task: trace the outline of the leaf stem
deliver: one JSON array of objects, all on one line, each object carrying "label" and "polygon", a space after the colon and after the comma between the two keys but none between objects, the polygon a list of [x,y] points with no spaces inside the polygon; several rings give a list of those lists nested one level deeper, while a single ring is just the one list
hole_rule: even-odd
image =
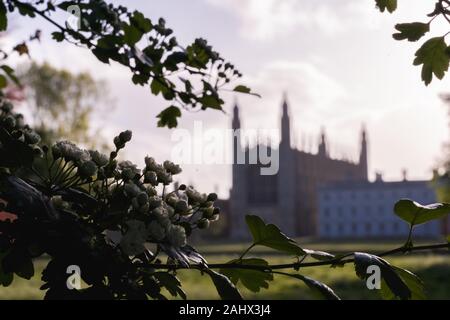
[{"label": "leaf stem", "polygon": [[[354,262],[354,258],[344,259],[341,257],[325,261],[321,261],[298,263],[277,264],[265,266],[257,265],[247,265],[239,263],[228,263],[208,264],[208,268],[213,269],[245,269],[265,271],[269,271],[283,269],[303,268],[307,267],[328,266],[332,266],[338,264],[344,265],[345,264]],[[157,269],[199,269],[204,268],[204,266],[195,264],[188,266],[183,266],[179,265],[175,266],[172,264],[151,264],[150,267]],[[437,244],[417,246],[410,248],[409,251],[420,251],[440,249],[450,248],[450,243],[441,243]],[[403,246],[377,254],[378,257],[383,257],[405,252],[405,247]],[[352,255],[354,253],[349,253],[344,256]]]},{"label": "leaf stem", "polygon": [[252,245],[251,245],[242,253],[238,259],[239,261],[243,261],[242,260],[247,253],[254,247],[258,244],[256,243],[252,243]]}]

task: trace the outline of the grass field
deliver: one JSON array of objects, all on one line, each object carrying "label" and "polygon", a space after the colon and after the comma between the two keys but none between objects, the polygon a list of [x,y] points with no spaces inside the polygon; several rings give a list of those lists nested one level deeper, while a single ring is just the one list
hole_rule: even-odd
[{"label": "grass field", "polygon": [[[392,264],[409,270],[419,275],[425,283],[429,299],[450,299],[450,254],[442,250],[439,254],[425,253],[403,256],[397,256],[386,259]],[[332,287],[339,296],[344,299],[379,299],[377,291],[370,291],[365,287],[365,283],[356,277],[352,263],[342,268],[317,267],[313,268],[304,268],[301,273],[323,282]],[[268,289],[264,289],[256,294],[241,288],[245,298],[252,299],[313,299],[310,290],[301,282],[294,279],[277,276]],[[35,263],[37,274],[30,282],[16,277],[12,285],[6,288],[0,287],[0,299],[41,299],[44,293],[38,289],[41,285],[40,272],[45,266],[47,260],[39,260]],[[198,271],[192,270],[179,271],[178,276],[182,282],[189,299],[217,299],[218,296],[208,276],[202,276]],[[364,251],[370,248],[372,252],[381,252],[398,244],[394,242],[380,242],[374,243],[367,242],[363,243],[309,243],[306,247],[314,249],[327,249],[332,252],[344,252],[358,250]],[[202,246],[200,250],[204,253],[209,262],[225,262],[236,257],[235,251],[246,246],[234,243],[234,245],[216,245]],[[255,255],[264,257],[273,263],[287,262],[291,261],[289,257],[272,254],[268,251],[259,249],[255,251]]]}]

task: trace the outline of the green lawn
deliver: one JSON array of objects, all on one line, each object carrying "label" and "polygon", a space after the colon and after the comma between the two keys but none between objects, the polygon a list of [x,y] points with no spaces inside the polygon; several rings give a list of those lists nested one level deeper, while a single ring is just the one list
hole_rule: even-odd
[{"label": "green lawn", "polygon": [[[450,255],[444,251],[439,254],[424,253],[405,256],[396,256],[387,259],[391,264],[405,268],[419,275],[425,283],[429,299],[450,299]],[[317,267],[313,268],[306,268],[300,271],[303,274],[321,281],[332,287],[339,296],[344,299],[378,299],[379,297],[376,291],[369,291],[365,286],[364,282],[358,279],[355,275],[353,265],[350,264],[342,268]],[[241,290],[245,298],[264,299],[310,299],[314,298],[308,288],[301,282],[294,279],[277,276],[268,289],[264,289],[260,292],[255,294],[244,289]],[[38,289],[41,285],[40,276],[40,271],[44,268],[47,261],[39,260],[35,263],[37,274],[30,282],[16,277],[12,285],[6,288],[0,287],[0,299],[41,299],[44,293]],[[208,276],[201,276],[197,270],[183,270],[178,274],[189,299],[217,299],[218,296]],[[244,245],[219,245],[215,246],[203,246],[200,252],[207,252],[206,257],[209,262],[225,262],[236,257],[235,249]],[[373,243],[358,244],[348,243],[319,243],[315,244],[311,243],[307,247],[317,249],[329,249],[334,252],[339,252],[373,248]],[[263,256],[272,263],[289,262],[291,258],[278,255],[272,255],[264,250],[256,250],[255,255]],[[392,247],[395,243],[378,243],[374,251],[378,252]],[[224,252],[224,254],[217,254],[217,252]]]}]

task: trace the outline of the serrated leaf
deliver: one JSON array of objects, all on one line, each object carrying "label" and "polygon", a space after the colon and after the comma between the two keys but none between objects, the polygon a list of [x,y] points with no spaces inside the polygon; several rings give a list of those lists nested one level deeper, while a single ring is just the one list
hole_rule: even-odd
[{"label": "serrated leaf", "polygon": [[0,67],[8,76],[16,85],[20,85],[20,81],[19,80],[15,74],[14,69],[10,67],[7,65],[1,65]]},{"label": "serrated leaf", "polygon": [[415,65],[422,65],[422,71],[421,73],[422,79],[427,86],[432,80],[433,74],[439,79],[443,78],[449,66],[450,54],[446,45],[444,37],[436,37],[430,39],[423,44],[415,54],[416,57],[413,63]]},{"label": "serrated leaf", "polygon": [[207,269],[203,271],[208,274],[211,278],[222,300],[241,300],[243,299],[240,293],[233,283],[231,282],[229,278],[224,275],[214,271],[210,269]]},{"label": "serrated leaf", "polygon": [[65,38],[64,34],[63,32],[59,32],[55,31],[56,32],[52,32],[52,38],[58,42],[62,42]]},{"label": "serrated leaf", "polygon": [[6,6],[5,6],[3,1],[0,1],[0,31],[5,31],[7,28],[8,24],[7,15],[7,11]]},{"label": "serrated leaf", "polygon": [[2,89],[6,87],[8,83],[7,78],[5,76],[1,75],[0,76],[0,89]]},{"label": "serrated leaf", "polygon": [[177,118],[181,117],[181,111],[178,107],[174,106],[170,106],[162,111],[157,115],[157,118],[159,118],[158,125],[158,127],[163,127],[167,126],[169,128],[173,128],[177,126],[178,125]]},{"label": "serrated leaf", "polygon": [[259,97],[262,97],[259,94],[251,92],[251,89],[249,87],[242,85],[237,85],[233,90],[233,91],[242,93],[249,94]]},{"label": "serrated leaf", "polygon": [[401,278],[395,271],[393,267],[385,260],[377,256],[365,253],[355,252],[354,255],[354,261],[356,274],[362,279],[367,279],[370,274],[366,273],[369,266],[377,266],[380,268],[381,276],[392,293],[397,297],[403,300],[411,299],[412,292]]},{"label": "serrated leaf", "polygon": [[178,278],[171,274],[167,272],[157,272],[153,274],[155,275],[154,276],[159,282],[162,287],[166,288],[169,293],[174,297],[179,296],[184,300],[186,300],[186,295],[184,291],[183,291],[181,287],[181,283],[178,279]]},{"label": "serrated leaf", "polygon": [[143,35],[142,31],[135,27],[131,25],[125,24],[123,28],[124,34],[124,42],[129,45],[132,46],[138,42],[139,42]]},{"label": "serrated leaf", "polygon": [[334,255],[327,252],[321,251],[312,250],[308,249],[303,249],[304,252],[309,255],[313,258],[320,261],[324,261],[334,259],[335,257]]},{"label": "serrated leaf", "polygon": [[18,52],[20,56],[21,55],[25,54],[29,55],[29,49],[27,45],[25,44],[27,43],[23,43],[16,45],[13,49],[13,50]]},{"label": "serrated leaf", "polygon": [[298,274],[291,274],[283,273],[283,275],[284,275],[298,279],[304,282],[313,292],[315,296],[328,300],[340,300],[339,296],[336,295],[336,294],[330,287],[323,283],[314,279]]},{"label": "serrated leaf", "polygon": [[[236,285],[239,281],[248,289],[253,292],[259,292],[261,288],[267,289],[269,286],[269,282],[273,280],[273,276],[271,273],[259,270],[246,269],[230,268],[224,268],[219,271],[229,278],[232,283]],[[238,259],[232,260],[227,263],[232,264],[240,263],[244,265],[268,266],[268,262],[263,259],[251,258],[249,259],[244,259],[240,260]]]},{"label": "serrated leaf", "polygon": [[259,245],[265,246],[276,250],[297,256],[302,256],[306,254],[304,250],[298,246],[296,242],[292,239],[283,234],[278,227],[272,224],[266,224],[260,217],[253,215],[246,215],[246,222],[250,231],[252,235],[254,244]]},{"label": "serrated leaf", "polygon": [[208,108],[220,110],[222,109],[222,104],[225,102],[216,95],[205,95],[198,99],[198,100],[202,105],[203,108]]},{"label": "serrated leaf", "polygon": [[402,40],[406,39],[413,42],[418,40],[426,34],[429,30],[429,24],[425,23],[418,22],[415,22],[411,23],[405,23],[397,24],[394,28],[400,32],[393,34],[393,38],[397,40]]},{"label": "serrated leaf", "polygon": [[383,12],[386,10],[390,13],[394,12],[397,8],[397,0],[375,0],[376,4],[376,5],[381,12]]},{"label": "serrated leaf", "polygon": [[130,18],[130,22],[134,25],[138,27],[140,29],[145,33],[147,33],[152,29],[152,25],[151,20],[145,17],[142,13],[138,11],[134,11],[133,14],[134,15]]},{"label": "serrated leaf", "polygon": [[404,220],[412,225],[418,225],[432,220],[439,219],[444,217],[450,213],[450,204],[446,203],[436,203],[427,205],[423,205],[412,200],[408,199],[401,199],[395,204],[394,209],[395,214]]},{"label": "serrated leaf", "polygon": [[[397,273],[402,280],[407,286],[411,292],[411,300],[422,300],[426,299],[425,289],[423,281],[419,277],[408,270],[393,266],[394,271]],[[396,298],[395,294],[390,290],[385,281],[382,280],[380,293],[383,299],[388,300],[392,300]]]}]

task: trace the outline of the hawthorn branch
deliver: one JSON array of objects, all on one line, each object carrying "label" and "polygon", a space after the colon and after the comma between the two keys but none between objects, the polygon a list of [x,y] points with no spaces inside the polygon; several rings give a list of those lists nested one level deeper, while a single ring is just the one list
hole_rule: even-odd
[{"label": "hawthorn branch", "polygon": [[[270,272],[274,270],[285,269],[298,269],[307,267],[328,266],[345,265],[345,264],[354,262],[354,258],[343,259],[341,256],[337,258],[331,259],[325,261],[307,262],[301,262],[282,264],[277,264],[265,266],[257,265],[249,265],[237,263],[225,263],[209,264],[206,266],[197,264],[186,267],[185,266],[169,264],[150,264],[147,266],[157,269],[166,269],[170,270],[181,269],[195,269],[202,270],[207,268],[210,269],[239,269],[256,270]],[[404,246],[400,247],[377,254],[380,257],[390,256],[399,253],[404,253],[416,251],[422,251],[442,249],[450,249],[450,243],[439,243],[441,244],[424,245],[408,248]],[[351,255],[354,253],[349,253],[343,257]]]}]

